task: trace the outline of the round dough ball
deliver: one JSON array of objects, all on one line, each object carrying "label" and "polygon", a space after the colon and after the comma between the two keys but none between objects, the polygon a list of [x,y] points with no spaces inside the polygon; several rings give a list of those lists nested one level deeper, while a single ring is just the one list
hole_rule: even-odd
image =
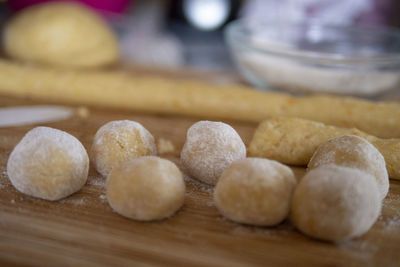
[{"label": "round dough ball", "polygon": [[362,235],[370,229],[379,216],[381,208],[381,202],[375,178],[370,174],[357,169],[333,165],[324,165],[308,172],[302,179],[296,189],[292,200],[291,215],[291,219],[297,228],[304,233],[315,238],[332,241],[341,241],[353,238]]},{"label": "round dough ball", "polygon": [[12,18],[5,28],[4,37],[4,45],[5,51],[9,56],[22,61],[31,61],[51,65],[59,66],[82,67],[93,67],[100,66],[116,62],[119,56],[118,45],[116,38],[107,23],[97,14],[88,7],[79,3],[65,2],[55,2],[36,5],[25,9]]},{"label": "round dough ball", "polygon": [[131,160],[138,157],[157,154],[154,138],[149,131],[144,128],[141,124],[133,121],[125,120],[119,121],[111,121],[100,127],[95,136],[91,150],[91,157],[97,171],[101,174],[106,177],[114,167],[125,161]]},{"label": "round dough ball", "polygon": [[284,220],[289,213],[291,197],[297,182],[292,170],[286,166],[275,161],[259,158],[246,158],[232,163],[223,173],[219,179],[214,192],[214,200],[217,208],[224,216],[236,222],[264,226],[269,226],[277,224]]},{"label": "round dough ball", "polygon": [[201,121],[192,125],[187,132],[187,138],[181,153],[181,159],[182,163],[191,176],[203,182],[210,184],[216,184],[218,179],[224,170],[235,160],[246,158],[246,148],[238,133],[229,125],[221,122]]},{"label": "round dough ball", "polygon": [[380,194],[380,198],[384,199],[388,192],[389,188],[389,179],[385,161],[383,155],[370,143],[366,140],[358,136],[352,135],[346,135],[334,138],[319,146],[313,155],[308,165],[308,169],[313,169],[319,166],[327,164],[333,164],[347,167],[356,168],[369,173],[375,177],[377,182]]},{"label": "round dough ball", "polygon": [[19,143],[15,147],[8,160],[7,169],[7,173],[13,186],[18,190],[23,193],[31,196],[48,200],[57,200],[68,196],[81,189],[86,182],[88,175],[89,163],[89,159],[85,149],[78,139],[68,133],[55,129],[47,127],[36,127],[27,133]]},{"label": "round dough ball", "polygon": [[146,221],[163,219],[172,215],[183,205],[185,192],[185,186],[182,174],[175,164],[170,161],[153,156],[147,156],[125,162],[113,169],[110,174],[107,181],[107,198],[110,205],[116,212],[126,217],[138,220]]}]

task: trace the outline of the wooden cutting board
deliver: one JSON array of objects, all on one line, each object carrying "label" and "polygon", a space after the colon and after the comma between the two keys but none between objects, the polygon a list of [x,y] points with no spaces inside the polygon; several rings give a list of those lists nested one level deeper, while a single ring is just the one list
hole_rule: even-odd
[{"label": "wooden cutting board", "polygon": [[[61,201],[52,202],[36,199],[17,192],[9,182],[6,172],[6,165],[9,154],[26,132],[35,126],[29,126],[0,129],[0,266],[17,265],[66,266],[128,266],[151,265],[174,266],[385,266],[400,266],[400,182],[391,180],[390,191],[383,204],[382,215],[370,231],[362,237],[340,244],[332,244],[311,239],[298,232],[288,220],[275,227],[255,227],[234,223],[223,218],[215,208],[212,198],[212,188],[186,177],[187,190],[184,207],[171,219],[155,222],[138,222],[127,219],[113,212],[107,202],[105,195],[104,179],[91,167],[88,182],[79,192]],[[64,121],[44,125],[66,131],[77,137],[88,150],[96,130],[105,123],[112,120],[128,119],[140,122],[157,138],[164,138],[172,141],[176,148],[175,152],[161,156],[173,161],[179,165],[179,154],[185,139],[186,129],[199,119],[168,116],[158,116],[107,109],[90,108],[90,115],[85,119],[76,116]],[[247,145],[257,125],[226,121],[234,127]],[[0,106],[8,106],[44,103],[16,99],[0,96]],[[304,173],[304,168],[293,168],[299,180]]]}]

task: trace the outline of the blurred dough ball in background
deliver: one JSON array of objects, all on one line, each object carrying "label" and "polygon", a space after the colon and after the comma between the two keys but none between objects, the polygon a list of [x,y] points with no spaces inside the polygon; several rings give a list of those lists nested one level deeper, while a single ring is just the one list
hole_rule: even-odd
[{"label": "blurred dough ball in background", "polygon": [[51,2],[32,6],[25,9],[12,18],[6,26],[4,33],[4,49],[7,55],[17,60],[37,62],[49,65],[73,67],[96,67],[115,63],[118,59],[119,55],[118,42],[111,29],[102,18],[89,8],[78,3],[70,2]]}]

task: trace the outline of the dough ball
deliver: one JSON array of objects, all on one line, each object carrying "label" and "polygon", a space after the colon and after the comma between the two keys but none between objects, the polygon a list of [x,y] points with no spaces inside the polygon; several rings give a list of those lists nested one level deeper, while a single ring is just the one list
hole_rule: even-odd
[{"label": "dough ball", "polygon": [[116,212],[126,217],[138,220],[146,221],[163,219],[172,215],[183,205],[185,192],[185,186],[182,174],[175,164],[170,161],[153,156],[147,156],[128,161],[123,163],[112,170],[107,181],[107,198],[110,205]]},{"label": "dough ball", "polygon": [[35,5],[25,9],[12,18],[5,28],[4,39],[5,52],[11,57],[24,61],[31,61],[49,65],[77,67],[93,67],[105,65],[117,61],[119,52],[116,38],[107,23],[98,15],[88,7],[81,4],[69,2],[54,2]]},{"label": "dough ball", "polygon": [[157,154],[154,138],[149,131],[148,131],[139,123],[127,120],[122,120],[120,121],[111,121],[100,127],[95,136],[91,150],[91,157],[97,171],[105,177],[109,174],[112,168],[125,161],[131,160],[138,157]]},{"label": "dough ball", "polygon": [[236,222],[256,225],[269,226],[277,224],[284,220],[287,216],[289,212],[291,197],[297,182],[291,169],[275,161],[259,158],[247,158],[233,162],[229,167],[225,169],[216,186],[214,194],[214,200],[217,208],[224,216]]},{"label": "dough ball", "polygon": [[89,159],[85,149],[81,143],[73,136],[65,132],[55,129],[47,127],[36,127],[27,133],[20,142],[16,145],[9,158],[7,166],[7,172],[11,182],[16,189],[23,193],[31,196],[48,200],[57,200],[68,196],[81,189],[86,182],[88,174],[89,163]]},{"label": "dough ball", "polygon": [[375,177],[377,182],[380,194],[380,198],[384,199],[388,192],[389,188],[389,179],[384,158],[382,154],[370,143],[366,140],[358,136],[352,135],[345,135],[331,139],[325,143],[321,144],[315,152],[308,165],[308,169],[313,169],[319,166],[327,164],[332,164],[359,169],[369,173]]},{"label": "dough ball", "polygon": [[229,125],[221,122],[201,121],[192,125],[187,132],[187,138],[181,153],[181,159],[182,163],[191,176],[203,182],[210,184],[216,184],[218,179],[224,170],[235,160],[246,158],[246,149],[244,144],[240,137],[234,129]]},{"label": "dough ball", "polygon": [[303,177],[296,189],[292,200],[291,215],[291,219],[297,228],[304,233],[315,238],[332,241],[341,241],[353,238],[362,235],[370,229],[380,214],[381,206],[381,202],[375,178],[370,174],[357,169],[333,165],[324,165],[310,171]]}]

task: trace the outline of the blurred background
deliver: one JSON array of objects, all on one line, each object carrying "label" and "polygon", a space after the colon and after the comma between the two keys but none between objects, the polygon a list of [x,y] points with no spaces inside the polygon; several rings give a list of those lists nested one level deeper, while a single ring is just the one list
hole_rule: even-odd
[{"label": "blurred background", "polygon": [[[93,7],[105,17],[113,27],[119,36],[124,61],[134,64],[160,68],[186,68],[216,70],[229,70],[234,68],[228,49],[224,40],[223,30],[227,23],[238,18],[261,20],[271,20],[283,18],[297,21],[316,20],[324,23],[344,25],[362,24],[367,25],[382,25],[394,27],[400,27],[400,1],[396,0],[249,0],[138,0],[131,1],[127,0],[82,0],[81,2]],[[16,12],[28,6],[47,1],[39,0],[2,0],[0,4],[0,16],[1,22],[5,21]]]}]

